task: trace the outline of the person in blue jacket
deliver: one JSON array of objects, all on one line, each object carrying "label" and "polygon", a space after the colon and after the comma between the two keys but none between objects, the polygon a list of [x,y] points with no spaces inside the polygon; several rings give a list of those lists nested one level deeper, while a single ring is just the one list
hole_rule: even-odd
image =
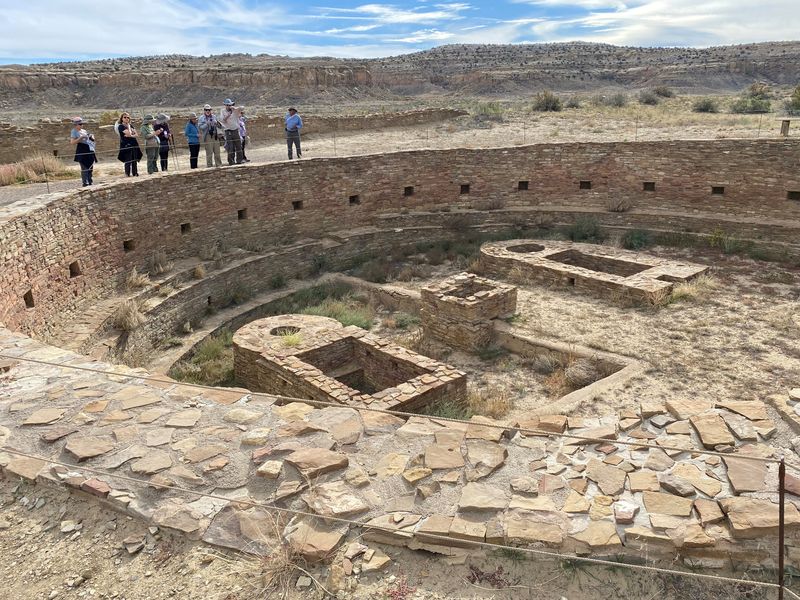
[{"label": "person in blue jacket", "polygon": [[200,146],[199,130],[197,122],[197,115],[193,112],[189,114],[189,119],[184,129],[184,133],[187,139],[190,153],[190,169],[196,169],[198,165],[198,158]]},{"label": "person in blue jacket", "polygon": [[285,117],[285,128],[287,144],[288,156],[289,161],[293,158],[292,146],[294,145],[296,149],[297,157],[301,158],[300,130],[303,125],[300,115],[297,112],[295,108],[290,107]]}]

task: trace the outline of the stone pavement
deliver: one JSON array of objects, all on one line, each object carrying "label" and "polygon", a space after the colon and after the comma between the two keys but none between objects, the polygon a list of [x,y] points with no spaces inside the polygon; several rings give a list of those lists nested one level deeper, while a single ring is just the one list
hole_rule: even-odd
[{"label": "stone pavement", "polygon": [[[776,430],[763,403],[681,398],[598,419],[551,415],[503,425],[478,416],[468,423],[417,417],[405,421],[390,415],[344,407],[315,408],[301,401],[278,406],[273,398],[240,390],[202,390],[168,381],[144,382],[141,371],[105,364],[0,329],[0,353],[48,362],[53,366],[0,358],[0,445],[42,458],[25,458],[0,449],[1,476],[66,487],[158,527],[175,530],[212,544],[254,552],[266,551],[265,541],[280,519],[248,502],[267,503],[316,516],[295,515],[279,530],[285,540],[309,559],[323,559],[338,551],[359,553],[355,537],[449,554],[463,552],[470,541],[541,547],[584,555],[629,554],[672,562],[676,554],[688,565],[716,568],[731,564],[773,566],[777,541],[777,464],[751,461],[744,457],[772,457],[774,452],[767,442]],[[800,482],[790,468],[786,511],[788,563],[797,565],[800,558]],[[547,438],[521,434],[520,428],[533,428],[553,434]],[[724,457],[697,454],[705,447],[724,451]],[[69,366],[102,369],[111,375],[78,370]],[[593,441],[562,437],[565,432],[590,437]],[[646,448],[621,444],[625,441],[655,446]],[[795,391],[787,402],[794,406],[800,398]],[[351,520],[368,527],[351,526],[337,519]],[[69,466],[54,466],[46,460],[56,460]],[[103,473],[84,473],[83,466]]]}]

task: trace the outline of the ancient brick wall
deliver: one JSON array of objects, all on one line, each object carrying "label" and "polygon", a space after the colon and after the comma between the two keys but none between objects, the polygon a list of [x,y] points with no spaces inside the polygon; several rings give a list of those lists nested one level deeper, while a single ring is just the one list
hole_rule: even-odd
[{"label": "ancient brick wall", "polygon": [[[357,233],[410,226],[445,226],[444,230],[432,229],[432,236],[457,237],[472,225],[491,224],[499,229],[546,214],[571,222],[576,214],[594,213],[600,221],[617,226],[710,232],[717,227],[744,237],[796,243],[800,226],[800,202],[788,193],[800,191],[800,142],[792,140],[715,141],[588,144],[556,144],[485,150],[418,151],[356,157],[319,159],[175,174],[99,186],[16,204],[3,210],[0,223],[0,321],[13,329],[43,334],[56,318],[65,318],[119,283],[119,278],[134,265],[145,266],[155,250],[163,250],[171,260],[195,255],[215,242],[264,249],[306,238],[334,235],[347,240],[349,257],[389,247],[376,236],[359,239]],[[607,206],[610,198],[630,200],[633,209],[624,213],[608,213]],[[483,202],[496,202],[508,210],[458,212]],[[644,191],[644,181],[655,183],[655,191]],[[398,235],[414,243],[414,232]],[[528,190],[520,190],[519,181],[528,181]],[[712,187],[724,187],[723,194],[712,193]],[[79,273],[69,271],[74,262]]]}]

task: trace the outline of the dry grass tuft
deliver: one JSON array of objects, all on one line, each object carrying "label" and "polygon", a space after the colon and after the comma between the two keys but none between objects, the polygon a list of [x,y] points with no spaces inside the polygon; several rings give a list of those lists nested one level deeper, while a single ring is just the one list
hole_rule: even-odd
[{"label": "dry grass tuft", "polygon": [[70,170],[57,158],[51,155],[40,153],[35,153],[21,162],[0,165],[0,186],[4,186],[25,183],[42,182],[47,180],[79,178],[79,172],[75,170]]},{"label": "dry grass tuft", "polygon": [[168,272],[173,268],[173,264],[169,262],[165,251],[161,250],[156,250],[153,254],[150,263],[150,270],[152,274],[159,275]]},{"label": "dry grass tuft", "polygon": [[469,386],[467,393],[467,408],[474,414],[486,416],[497,419],[504,416],[513,409],[513,402],[510,390],[504,386],[496,385],[484,388],[479,388],[475,386]]},{"label": "dry grass tuft", "polygon": [[606,207],[609,212],[614,212],[619,213],[628,212],[632,207],[632,203],[629,199],[623,198],[614,197],[610,197],[607,201]]},{"label": "dry grass tuft", "polygon": [[765,319],[770,326],[775,329],[783,332],[800,331],[800,304],[794,303],[780,306],[776,306],[766,313]]},{"label": "dry grass tuft", "polygon": [[146,322],[146,317],[141,313],[139,303],[133,299],[128,299],[118,306],[113,316],[113,323],[115,327],[124,331],[132,331]]},{"label": "dry grass tuft", "polygon": [[195,267],[192,274],[195,279],[200,280],[206,277],[207,273],[206,269],[204,265],[200,264]]},{"label": "dry grass tuft", "polygon": [[133,268],[126,279],[126,289],[131,290],[141,289],[148,286],[150,283],[149,275],[145,273],[140,274],[135,266]]},{"label": "dry grass tuft", "polygon": [[566,381],[572,388],[577,389],[584,387],[598,379],[599,375],[595,362],[586,358],[570,358],[567,364],[564,368],[564,376]]},{"label": "dry grass tuft", "polygon": [[280,334],[281,342],[284,346],[289,347],[295,347],[299,346],[302,341],[302,335],[298,332],[294,333],[290,333],[286,333]]},{"label": "dry grass tuft", "polygon": [[719,289],[721,284],[717,278],[711,275],[706,274],[702,274],[690,281],[676,284],[670,297],[670,302],[685,301],[703,301],[709,299],[717,289]]}]

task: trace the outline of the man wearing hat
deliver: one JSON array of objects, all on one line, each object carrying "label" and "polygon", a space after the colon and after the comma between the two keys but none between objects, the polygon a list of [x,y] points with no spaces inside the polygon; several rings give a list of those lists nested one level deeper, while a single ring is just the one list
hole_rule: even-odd
[{"label": "man wearing hat", "polygon": [[222,166],[219,139],[219,129],[220,125],[209,104],[205,104],[203,108],[203,113],[198,120],[198,126],[200,133],[201,142],[205,149],[207,167],[218,166]]},{"label": "man wearing hat", "polygon": [[229,165],[238,164],[243,164],[241,139],[239,131],[239,120],[241,116],[240,110],[235,106],[235,102],[230,99],[225,99],[223,103],[224,105],[220,114],[220,123],[223,127]]},{"label": "man wearing hat", "polygon": [[288,155],[289,160],[293,160],[292,144],[296,147],[297,158],[301,158],[300,131],[303,125],[301,118],[294,107],[290,107],[286,116],[285,117],[285,127],[287,143]]},{"label": "man wearing hat", "polygon": [[190,153],[190,169],[196,169],[198,165],[199,146],[199,130],[197,122],[197,115],[193,111],[189,116],[187,123],[184,130],[184,135],[186,136]]},{"label": "man wearing hat", "polygon": [[144,116],[142,125],[140,129],[140,137],[144,138],[145,149],[147,160],[147,170],[148,174],[152,174],[158,171],[159,141],[158,134],[153,126],[154,118],[150,113]]}]

